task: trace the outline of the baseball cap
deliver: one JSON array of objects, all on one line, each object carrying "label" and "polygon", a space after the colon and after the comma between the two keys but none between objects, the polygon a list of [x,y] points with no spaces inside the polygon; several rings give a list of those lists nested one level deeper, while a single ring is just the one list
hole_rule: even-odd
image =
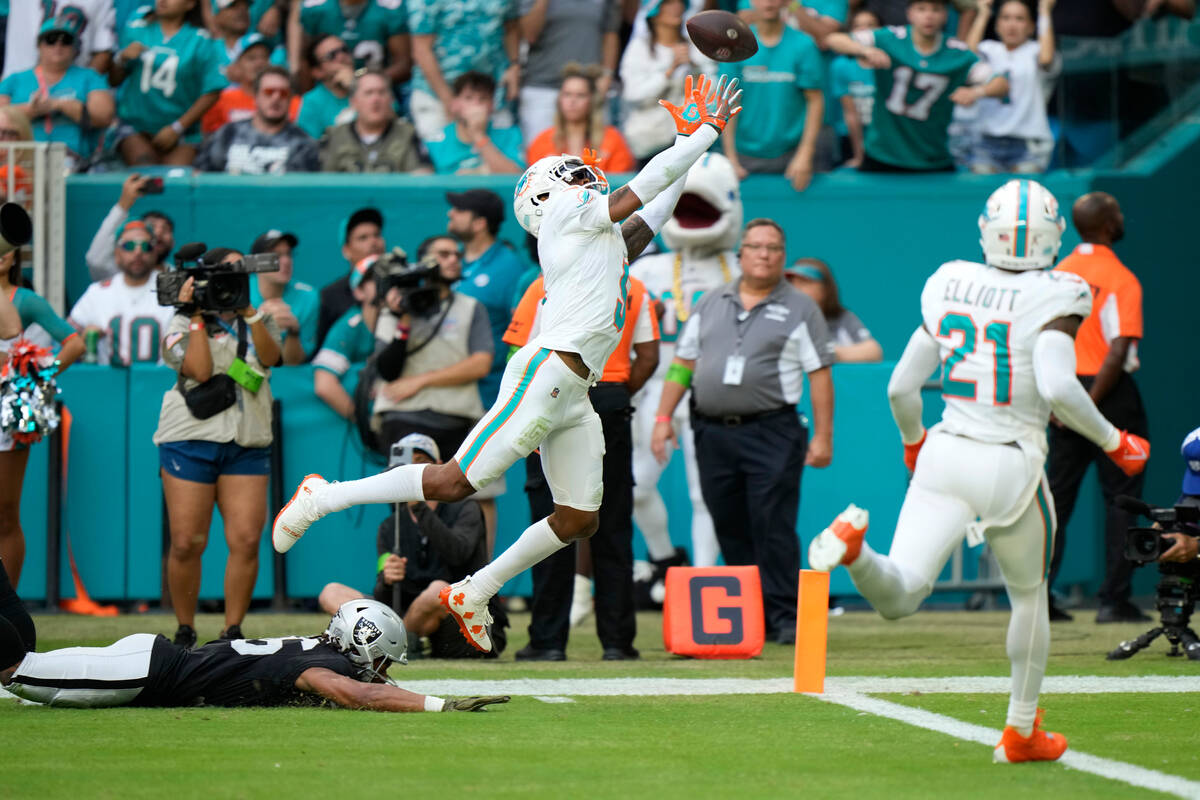
[{"label": "baseball cap", "polygon": [[359,286],[380,256],[376,254],[372,254],[365,257],[355,264],[349,275],[348,280],[349,286],[353,289]]},{"label": "baseball cap", "polygon": [[[238,0],[212,0],[212,9],[215,14],[235,4]],[[250,0],[242,0],[249,4]]]},{"label": "baseball cap", "polygon": [[414,463],[414,452],[421,452],[436,462],[440,460],[440,453],[436,442],[429,436],[419,433],[410,433],[392,445],[389,457],[389,466],[405,465]]},{"label": "baseball cap", "polygon": [[39,41],[46,35],[52,32],[61,32],[66,33],[78,40],[80,31],[80,21],[77,15],[62,15],[46,20],[39,29],[38,36]]},{"label": "baseball cap", "polygon": [[493,233],[498,230],[504,219],[504,202],[500,196],[494,192],[486,189],[470,189],[463,192],[447,192],[445,196],[448,203],[456,209],[469,211],[488,220],[488,227]]},{"label": "baseball cap", "polygon": [[377,209],[373,207],[365,207],[357,210],[342,222],[341,239],[344,243],[348,241],[351,231],[360,224],[368,222],[373,223],[382,229],[384,222],[383,214]]},{"label": "baseball cap", "polygon": [[812,266],[800,263],[794,263],[784,268],[784,274],[797,276],[807,280],[822,282],[824,277],[820,270]]},{"label": "baseball cap", "polygon": [[257,32],[252,32],[243,36],[238,40],[233,53],[233,60],[235,61],[252,48],[256,46],[260,46],[271,49],[271,44],[265,36]]},{"label": "baseball cap", "polygon": [[252,244],[250,252],[253,254],[270,253],[279,241],[286,241],[293,249],[297,247],[299,242],[298,237],[294,234],[289,232],[285,232],[275,229],[271,229],[258,236]]},{"label": "baseball cap", "polygon": [[1182,484],[1182,493],[1189,495],[1200,495],[1200,427],[1187,435],[1181,448],[1181,452],[1186,463],[1186,467]]},{"label": "baseball cap", "polygon": [[119,242],[124,234],[132,230],[140,230],[145,232],[152,242],[154,238],[153,232],[146,223],[140,220],[128,220],[118,229],[115,241]]}]

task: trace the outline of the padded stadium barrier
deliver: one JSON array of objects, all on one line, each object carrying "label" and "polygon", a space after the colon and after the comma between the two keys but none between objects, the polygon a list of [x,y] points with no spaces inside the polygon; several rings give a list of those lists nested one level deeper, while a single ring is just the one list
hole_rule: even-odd
[{"label": "padded stadium barrier", "polygon": [[759,570],[754,566],[731,567],[671,567],[666,572],[663,612],[663,635],[665,651],[678,655],[706,659],[742,659],[753,658],[761,653],[765,639],[765,627]]}]

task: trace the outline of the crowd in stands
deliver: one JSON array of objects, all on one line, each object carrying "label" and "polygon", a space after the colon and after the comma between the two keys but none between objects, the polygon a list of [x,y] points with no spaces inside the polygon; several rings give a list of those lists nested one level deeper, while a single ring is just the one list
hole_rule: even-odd
[{"label": "crowd in stands", "polygon": [[[26,119],[34,140],[63,142],[76,172],[167,164],[238,174],[326,171],[357,172],[517,173],[544,154],[597,149],[608,173],[629,171],[671,143],[671,128],[658,100],[679,101],[687,73],[726,74],[743,80],[745,112],[722,142],[738,173],[783,174],[801,191],[815,173],[842,166],[898,172],[965,169],[981,172],[1043,172],[1051,160],[1054,139],[1045,109],[1062,64],[1055,50],[1056,23],[1079,30],[1083,0],[907,0],[642,0],[132,0],[92,0],[69,4],[12,3],[7,15],[0,106],[10,106],[5,136],[23,135]],[[683,22],[700,9],[734,9],[751,24],[761,49],[741,64],[716,64],[697,50],[686,35]],[[1127,20],[1141,14],[1192,15],[1195,0],[1113,0],[1104,13]]]}]

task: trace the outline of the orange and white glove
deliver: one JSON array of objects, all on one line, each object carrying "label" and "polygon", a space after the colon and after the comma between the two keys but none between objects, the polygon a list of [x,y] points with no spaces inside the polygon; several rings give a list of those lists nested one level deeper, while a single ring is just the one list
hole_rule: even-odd
[{"label": "orange and white glove", "polygon": [[[680,107],[665,100],[659,100],[659,104],[671,114],[674,120],[677,133],[681,135],[689,135],[695,132],[703,123],[700,108],[693,98],[693,77],[689,75],[685,77],[683,99],[683,103]],[[700,75],[695,85],[703,92],[711,83],[705,75]]]},{"label": "orange and white glove", "polygon": [[712,125],[719,132],[723,132],[727,123],[742,110],[741,101],[742,92],[738,87],[738,81],[735,77],[727,85],[723,85],[724,76],[722,76],[712,93],[706,97],[704,92],[698,89],[693,94],[693,99],[700,108],[701,114],[701,122]]},{"label": "orange and white glove", "polygon": [[1106,455],[1128,476],[1133,476],[1139,474],[1145,469],[1150,453],[1150,443],[1146,439],[1121,429],[1119,443],[1116,448],[1106,451]]},{"label": "orange and white glove", "polygon": [[919,440],[912,444],[904,444],[904,462],[909,472],[915,471],[916,462],[920,451],[927,438],[927,430],[922,430],[921,436]]}]

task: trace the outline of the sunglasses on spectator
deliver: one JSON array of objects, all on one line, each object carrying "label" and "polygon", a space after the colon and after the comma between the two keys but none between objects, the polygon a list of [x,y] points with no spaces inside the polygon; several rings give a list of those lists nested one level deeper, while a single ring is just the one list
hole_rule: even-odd
[{"label": "sunglasses on spectator", "polygon": [[323,62],[330,62],[335,60],[342,55],[351,55],[350,49],[344,45],[329,51],[320,57]]},{"label": "sunglasses on spectator", "polygon": [[7,140],[11,141],[20,140],[22,137],[22,133],[18,130],[10,128],[0,128],[0,140]]},{"label": "sunglasses on spectator", "polygon": [[48,45],[63,45],[70,46],[74,45],[75,39],[73,35],[63,32],[51,32],[42,37],[42,42]]},{"label": "sunglasses on spectator", "polygon": [[148,253],[152,250],[152,243],[149,241],[139,241],[127,240],[119,243],[120,248],[127,252],[135,252],[140,250],[141,252]]},{"label": "sunglasses on spectator", "polygon": [[291,90],[282,88],[263,88],[259,91],[268,98],[285,98],[291,96]]}]

